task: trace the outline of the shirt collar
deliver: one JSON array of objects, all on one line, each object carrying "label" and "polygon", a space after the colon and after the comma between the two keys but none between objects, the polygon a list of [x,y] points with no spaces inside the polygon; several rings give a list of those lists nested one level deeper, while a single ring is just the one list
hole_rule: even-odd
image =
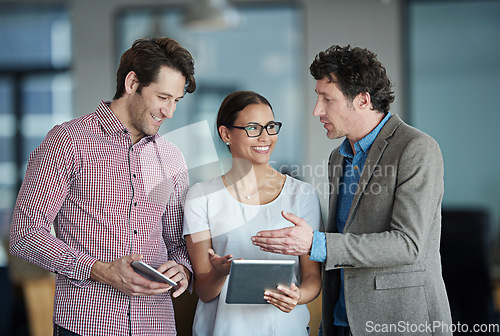
[{"label": "shirt collar", "polygon": [[[362,153],[367,154],[377,136],[382,128],[392,115],[389,111],[382,121],[378,124],[376,128],[372,130],[369,134],[354,144],[354,146],[356,153]],[[346,138],[341,145],[339,149],[339,153],[345,157],[351,158],[355,156],[354,155],[348,139]]]},{"label": "shirt collar", "polygon": [[[102,100],[98,106],[96,110],[96,114],[100,124],[105,133],[112,135],[117,133],[122,134],[130,134],[129,130],[125,127],[112,111],[110,108],[111,101],[106,101]],[[156,133],[155,135],[143,137],[148,141],[152,141],[156,139],[159,135]]]},{"label": "shirt collar", "polygon": [[111,102],[102,100],[98,106],[96,110],[96,115],[102,128],[104,132],[110,135],[117,133],[130,133],[127,129],[120,121],[112,111],[109,106]]}]

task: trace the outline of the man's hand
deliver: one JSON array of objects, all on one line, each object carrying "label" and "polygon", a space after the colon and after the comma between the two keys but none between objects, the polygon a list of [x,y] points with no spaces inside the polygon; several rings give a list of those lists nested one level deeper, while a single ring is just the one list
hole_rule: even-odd
[{"label": "man's hand", "polygon": [[142,255],[135,254],[121,257],[110,263],[107,263],[99,261],[95,262],[91,270],[91,279],[103,283],[107,284],[117,289],[130,296],[145,296],[161,294],[169,291],[173,287],[167,284],[148,280],[135,272],[131,265],[132,261],[138,261],[142,259]]},{"label": "man's hand", "polygon": [[177,283],[176,290],[172,293],[172,297],[176,298],[182,294],[187,288],[189,284],[190,275],[191,275],[190,271],[184,266],[175,262],[175,261],[170,260],[158,267],[158,271],[171,279]]},{"label": "man's hand", "polygon": [[313,237],[313,230],[305,220],[292,214],[282,211],[282,216],[287,220],[291,222],[295,226],[275,230],[261,231],[251,238],[254,245],[259,246],[263,251],[288,255],[306,255],[310,253]]}]

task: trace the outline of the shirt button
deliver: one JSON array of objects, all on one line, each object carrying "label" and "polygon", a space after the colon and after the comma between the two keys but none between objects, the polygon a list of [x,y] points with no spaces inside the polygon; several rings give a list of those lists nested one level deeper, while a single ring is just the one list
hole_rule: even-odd
[{"label": "shirt button", "polygon": [[134,206],[137,206],[137,202],[134,202]]},{"label": "shirt button", "polygon": [[357,170],[358,170],[358,166],[354,166],[354,169]]},{"label": "shirt button", "polygon": [[133,174],[133,177],[136,178],[136,174]]},{"label": "shirt button", "polygon": [[137,234],[137,230],[134,230],[134,234]]}]

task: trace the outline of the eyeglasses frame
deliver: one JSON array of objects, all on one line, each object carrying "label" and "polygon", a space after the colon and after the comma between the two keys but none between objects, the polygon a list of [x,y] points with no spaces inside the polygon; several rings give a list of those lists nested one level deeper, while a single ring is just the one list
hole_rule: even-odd
[{"label": "eyeglasses frame", "polygon": [[[228,126],[226,127],[245,130],[246,133],[248,137],[253,138],[261,136],[262,133],[264,128],[269,136],[276,135],[279,133],[283,124],[284,123],[276,121],[272,121],[263,126],[262,125],[255,123],[247,126],[241,127],[243,126]],[[261,127],[260,131],[261,132],[257,135],[250,136],[248,133],[247,127],[253,126],[253,125]],[[278,130],[279,131],[274,134],[270,134],[268,128],[269,124],[270,126],[271,124],[278,125]]]}]

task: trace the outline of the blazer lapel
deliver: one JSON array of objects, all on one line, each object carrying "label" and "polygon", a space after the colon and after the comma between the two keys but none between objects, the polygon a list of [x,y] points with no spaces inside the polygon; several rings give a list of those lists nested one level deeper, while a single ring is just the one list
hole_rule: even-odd
[{"label": "blazer lapel", "polygon": [[328,165],[329,187],[329,207],[327,225],[325,229],[326,232],[338,232],[336,225],[337,202],[340,177],[343,173],[344,163],[345,158],[339,153],[339,148],[338,147],[331,152]]},{"label": "blazer lapel", "polygon": [[370,149],[361,175],[358,184],[353,200],[347,221],[344,229],[344,233],[350,225],[359,203],[366,189],[369,182],[375,171],[384,152],[388,145],[388,139],[393,135],[395,131],[402,122],[402,120],[397,115],[393,115],[384,125],[375,139]]}]

